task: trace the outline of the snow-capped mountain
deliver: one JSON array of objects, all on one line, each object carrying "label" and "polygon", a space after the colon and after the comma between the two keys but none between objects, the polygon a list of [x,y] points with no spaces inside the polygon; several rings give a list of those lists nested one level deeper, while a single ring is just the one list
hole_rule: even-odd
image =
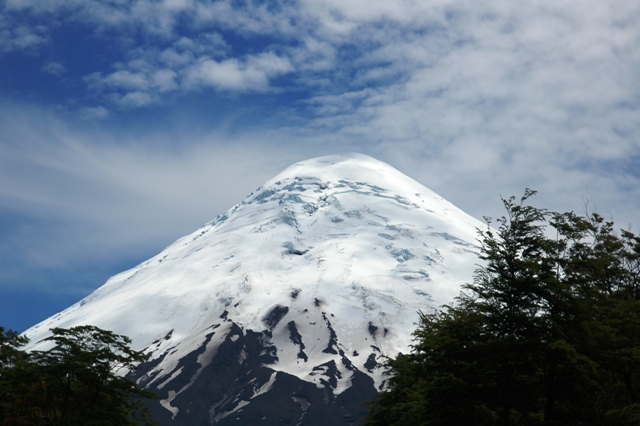
[{"label": "snow-capped mountain", "polygon": [[248,196],[245,200],[195,232],[176,241],[152,259],[113,277],[87,298],[25,332],[36,350],[50,328],[90,324],[132,337],[134,348],[149,353],[149,361],[135,374],[139,384],[158,393],[162,399],[154,411],[163,424],[187,425],[204,424],[344,425],[356,423],[366,411],[363,405],[385,382],[377,363],[381,355],[392,356],[408,351],[419,310],[427,311],[453,300],[463,283],[470,282],[477,263],[476,228],[485,226],[422,185],[384,163],[362,154],[346,154],[318,158],[294,164]]}]

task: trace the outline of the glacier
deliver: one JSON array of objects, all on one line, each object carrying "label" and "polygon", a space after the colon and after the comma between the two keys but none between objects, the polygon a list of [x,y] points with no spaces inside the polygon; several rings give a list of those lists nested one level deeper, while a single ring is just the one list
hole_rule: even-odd
[{"label": "glacier", "polygon": [[[246,199],[203,227],[171,244],[158,255],[112,278],[86,298],[26,331],[32,349],[45,349],[50,328],[90,324],[131,337],[133,348],[149,355],[147,363],[133,375],[140,385],[161,394],[159,413],[161,424],[196,424],[196,417],[203,424],[292,424],[354,424],[363,414],[362,402],[384,387],[383,369],[379,365],[382,356],[394,357],[409,350],[419,311],[428,312],[454,300],[463,284],[471,281],[478,262],[477,229],[487,227],[429,189],[390,166],[365,155],[350,153],[315,158],[294,164],[251,193]],[[317,404],[328,404],[340,400],[332,419],[313,410]],[[269,395],[279,392],[280,405],[287,403],[288,421],[269,402]]]}]

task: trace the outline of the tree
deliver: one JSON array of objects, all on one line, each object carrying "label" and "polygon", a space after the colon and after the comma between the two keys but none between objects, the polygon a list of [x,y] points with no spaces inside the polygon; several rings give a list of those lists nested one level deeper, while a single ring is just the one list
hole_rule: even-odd
[{"label": "tree", "polygon": [[[411,353],[388,362],[389,386],[371,405],[365,425],[498,425],[505,426],[540,425],[640,425],[640,419],[640,260],[640,239],[628,230],[616,235],[612,224],[595,213],[583,217],[571,213],[552,213],[527,204],[534,191],[527,190],[518,204],[513,197],[503,200],[507,213],[497,221],[499,228],[479,230],[480,256],[484,263],[476,272],[472,284],[465,285],[455,303],[430,314],[421,313]],[[556,238],[549,238],[549,225],[555,232]]]},{"label": "tree", "polygon": [[11,421],[22,413],[28,410],[22,403],[23,398],[22,393],[27,386],[28,381],[16,372],[25,368],[28,363],[28,354],[18,349],[22,346],[28,343],[28,339],[12,330],[5,331],[4,327],[0,327],[0,419],[5,424],[11,424]]},{"label": "tree", "polygon": [[49,426],[104,425],[128,425],[151,424],[151,418],[143,399],[156,397],[149,392],[139,389],[136,384],[120,375],[129,371],[145,359],[142,353],[130,349],[130,338],[91,326],[79,326],[70,329],[54,328],[50,337],[44,340],[52,343],[53,347],[47,351],[34,351],[27,353],[15,349],[14,338],[24,345],[25,340],[12,334],[5,340],[12,346],[17,354],[17,362],[4,363],[0,370],[0,411],[4,425],[45,425]]},{"label": "tree", "polygon": [[29,342],[27,338],[12,330],[5,330],[5,328],[0,326],[0,369],[8,368],[14,366],[22,357],[24,355],[18,348]]}]

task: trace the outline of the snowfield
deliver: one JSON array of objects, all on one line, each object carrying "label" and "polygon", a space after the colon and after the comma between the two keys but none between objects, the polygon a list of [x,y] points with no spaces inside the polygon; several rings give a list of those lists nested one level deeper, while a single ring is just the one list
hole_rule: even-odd
[{"label": "snowfield", "polygon": [[[167,392],[161,404],[175,417],[180,410],[172,402],[195,382],[205,368],[215,359],[222,342],[235,342],[251,332],[260,333],[269,368],[274,372],[262,382],[255,380],[252,396],[234,402],[221,400],[212,409],[211,422],[218,421],[243,408],[254,398],[268,393],[278,379],[275,372],[285,372],[320,388],[329,387],[335,396],[350,388],[356,370],[368,375],[379,389],[384,379],[375,361],[382,355],[392,356],[408,351],[419,310],[427,312],[453,300],[463,284],[471,281],[477,262],[477,229],[487,227],[435,193],[386,164],[361,154],[345,154],[316,158],[294,164],[256,190],[243,201],[198,230],[176,241],[156,256],[131,269],[114,276],[87,298],[26,331],[33,349],[39,349],[50,328],[90,324],[132,337],[134,349],[150,353],[150,366],[139,382]],[[180,361],[197,351],[195,368],[177,386],[171,385],[184,371]],[[241,365],[245,356],[241,349],[237,357]]]}]

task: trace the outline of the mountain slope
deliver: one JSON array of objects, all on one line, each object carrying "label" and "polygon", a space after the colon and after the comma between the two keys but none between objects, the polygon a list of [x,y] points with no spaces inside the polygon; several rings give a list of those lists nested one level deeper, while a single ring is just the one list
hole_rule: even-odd
[{"label": "mountain slope", "polygon": [[113,277],[87,298],[25,332],[36,349],[50,328],[92,324],[132,337],[134,348],[149,353],[149,362],[135,374],[140,384],[159,393],[163,399],[155,411],[164,424],[353,424],[365,413],[362,404],[383,386],[384,379],[376,362],[381,355],[392,356],[407,351],[418,310],[427,311],[452,300],[463,283],[470,281],[476,264],[475,228],[485,226],[431,191],[386,164],[358,153],[315,158],[292,165],[224,214],[193,233],[180,239],[152,259]]}]

